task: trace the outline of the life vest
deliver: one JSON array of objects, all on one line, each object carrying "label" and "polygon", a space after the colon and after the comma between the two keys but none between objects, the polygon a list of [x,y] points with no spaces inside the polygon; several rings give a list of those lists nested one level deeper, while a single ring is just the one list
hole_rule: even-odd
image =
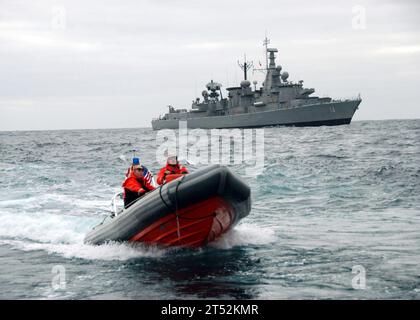
[{"label": "life vest", "polygon": [[[126,173],[126,178],[122,186],[123,186],[124,190],[123,195],[124,203],[124,207],[127,208],[132,204],[139,198],[148,192],[155,189],[152,184],[145,181],[144,177],[136,177],[133,171],[130,167]],[[144,167],[144,171],[148,169]]]},{"label": "life vest", "polygon": [[179,164],[176,166],[171,166],[167,164],[167,165],[160,170],[157,177],[157,183],[161,185],[162,184],[166,181],[165,180],[166,176],[170,174],[173,175],[185,174],[189,173],[188,169]]}]

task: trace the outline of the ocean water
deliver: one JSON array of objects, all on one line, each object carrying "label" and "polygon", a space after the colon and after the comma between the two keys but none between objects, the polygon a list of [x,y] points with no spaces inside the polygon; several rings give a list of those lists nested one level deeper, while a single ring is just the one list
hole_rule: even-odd
[{"label": "ocean water", "polygon": [[[150,129],[88,130],[20,132],[0,132],[0,299],[196,299],[200,298],[253,299],[420,299],[420,120],[354,122],[347,126],[310,128],[264,128],[265,146],[264,171],[258,176],[243,175],[244,165],[233,165],[231,169],[242,175],[252,187],[252,210],[249,216],[216,243],[203,249],[171,249],[116,243],[99,246],[83,245],[84,235],[108,214],[110,199],[120,187],[127,165],[120,156],[130,157],[130,149],[137,148],[145,165],[155,173],[158,168],[155,155],[157,134]],[[57,288],[56,267],[65,270],[62,286]]]}]

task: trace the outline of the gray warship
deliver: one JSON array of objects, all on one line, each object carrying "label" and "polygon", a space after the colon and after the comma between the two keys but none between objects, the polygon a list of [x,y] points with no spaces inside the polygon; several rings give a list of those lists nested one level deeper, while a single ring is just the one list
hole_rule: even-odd
[{"label": "gray warship", "polygon": [[264,82],[261,87],[257,89],[257,81],[253,82],[254,88],[252,88],[251,83],[247,78],[247,71],[250,67],[251,63],[244,62],[241,67],[244,71],[244,79],[239,86],[226,88],[228,94],[228,98],[223,98],[222,85],[212,80],[206,85],[207,90],[202,91],[203,101],[197,98],[193,101],[191,110],[179,109],[169,106],[169,112],[164,115],[152,120],[152,126],[154,130],[167,129],[178,129],[180,121],[187,121],[187,128],[201,128],[205,129],[222,128],[250,128],[270,126],[329,126],[349,124],[361,101],[360,95],[353,99],[333,99],[329,97],[310,96],[316,91],[312,88],[304,88],[302,79],[296,83],[288,80],[289,76],[288,72],[282,71],[282,67],[275,62],[275,54],[279,51],[274,48],[268,48],[269,41],[265,38],[266,65],[265,69],[253,69],[262,70],[266,73]]}]

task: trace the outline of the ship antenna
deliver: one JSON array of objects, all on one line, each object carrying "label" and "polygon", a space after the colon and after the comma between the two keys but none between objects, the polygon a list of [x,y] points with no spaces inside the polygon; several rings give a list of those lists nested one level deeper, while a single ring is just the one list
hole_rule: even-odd
[{"label": "ship antenna", "polygon": [[266,69],[268,69],[268,45],[270,42],[270,41],[267,37],[267,35],[266,35],[264,40],[263,43],[264,47],[265,45],[265,49],[266,65]]},{"label": "ship antenna", "polygon": [[247,80],[247,71],[253,67],[253,61],[250,61],[250,62],[246,60],[246,56],[244,53],[244,62],[242,65],[238,60],[238,64],[240,68],[244,71],[244,80]]}]

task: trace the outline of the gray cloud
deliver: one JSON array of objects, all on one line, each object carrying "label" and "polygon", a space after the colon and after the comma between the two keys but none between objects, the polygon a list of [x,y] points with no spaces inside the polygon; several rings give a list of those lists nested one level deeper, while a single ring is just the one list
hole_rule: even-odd
[{"label": "gray cloud", "polygon": [[[336,97],[349,97],[361,93],[364,100],[354,119],[420,118],[416,92],[419,85],[420,53],[419,3],[415,1],[350,1],[343,3],[331,0],[325,0],[315,3],[311,1],[126,1],[119,3],[112,1],[43,1],[35,2],[3,0],[0,21],[0,130],[120,127],[135,127],[150,126],[150,120],[166,110],[166,105],[172,104],[178,107],[189,107],[191,101],[211,78],[226,86],[235,84],[241,80],[241,72],[237,66],[237,60],[242,58],[244,53],[256,62],[264,59],[262,43],[266,29],[272,46],[279,48],[278,62],[291,74],[291,80],[304,79],[307,86],[316,88],[318,94]],[[352,29],[352,7],[361,4],[366,10],[366,30]],[[65,29],[53,28],[53,9],[57,7],[65,9]],[[263,75],[257,72],[251,76],[262,82]]]}]

